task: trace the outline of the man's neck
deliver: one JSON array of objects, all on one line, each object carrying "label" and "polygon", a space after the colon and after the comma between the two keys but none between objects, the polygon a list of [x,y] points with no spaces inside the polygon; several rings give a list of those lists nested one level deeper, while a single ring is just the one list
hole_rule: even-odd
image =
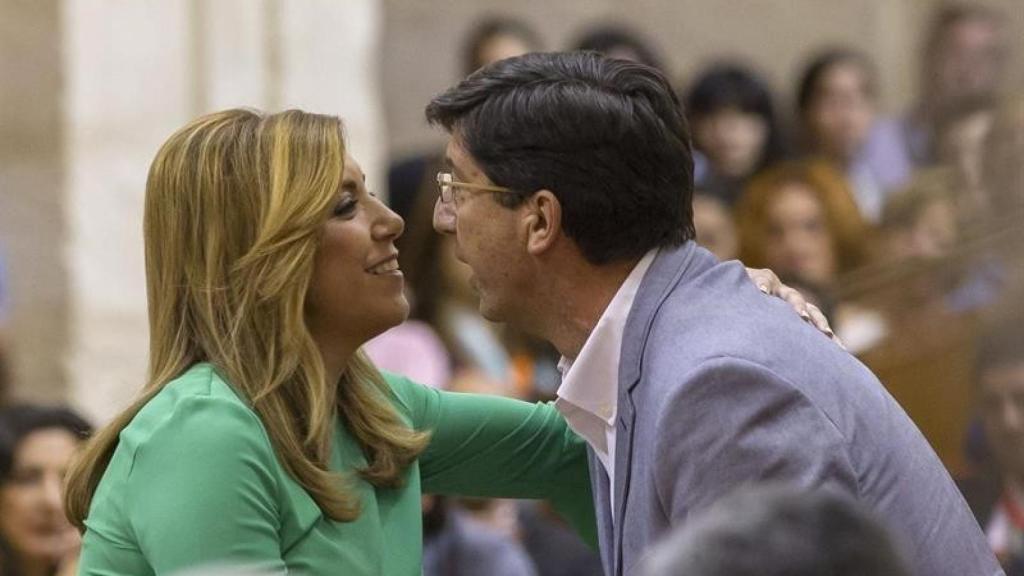
[{"label": "man's neck", "polygon": [[582,266],[573,273],[560,272],[553,282],[551,297],[548,301],[548,313],[543,315],[542,337],[547,340],[566,358],[575,359],[608,306],[639,260],[598,266]]}]

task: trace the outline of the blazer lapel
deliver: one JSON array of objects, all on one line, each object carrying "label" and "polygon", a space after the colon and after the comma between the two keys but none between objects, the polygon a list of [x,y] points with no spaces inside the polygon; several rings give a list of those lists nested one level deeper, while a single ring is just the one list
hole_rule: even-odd
[{"label": "blazer lapel", "polygon": [[630,485],[634,426],[637,412],[632,397],[633,390],[641,382],[643,352],[657,311],[672,289],[679,281],[693,257],[696,247],[692,241],[677,248],[662,248],[645,275],[629,313],[624,331],[619,367],[618,414],[615,448],[614,489],[615,497],[613,575],[617,576],[622,574],[623,522],[627,508]]},{"label": "blazer lapel", "polygon": [[613,567],[614,531],[611,514],[609,495],[611,489],[608,476],[604,466],[588,445],[588,457],[597,524],[599,549],[605,574],[612,574]]}]

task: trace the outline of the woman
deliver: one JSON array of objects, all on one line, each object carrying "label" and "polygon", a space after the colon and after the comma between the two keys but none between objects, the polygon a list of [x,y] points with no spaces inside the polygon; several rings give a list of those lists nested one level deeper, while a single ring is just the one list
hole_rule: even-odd
[{"label": "woman", "polygon": [[150,323],[150,377],[139,398],[93,439],[70,474],[66,496],[69,519],[84,531],[81,574],[163,574],[186,568],[223,564],[276,572],[361,575],[406,575],[420,572],[422,550],[421,493],[549,499],[592,542],[595,527],[584,447],[551,405],[532,405],[502,398],[442,393],[393,376],[382,376],[359,351],[361,344],[402,321],[409,311],[393,244],[404,222],[367,191],[359,165],[346,154],[340,119],[293,110],[269,116],[241,109],[202,116],[175,133],[155,156],[147,182],[144,227]]},{"label": "woman", "polygon": [[884,202],[889,193],[902,186],[908,181],[912,170],[911,161],[895,122],[878,118],[878,98],[877,75],[873,64],[867,56],[857,51],[839,48],[824,51],[813,58],[803,71],[797,90],[797,109],[805,152],[812,156],[824,157],[842,167],[863,216],[874,223],[879,220]]},{"label": "woman", "polygon": [[403,321],[408,311],[393,244],[404,223],[367,191],[359,165],[346,156],[339,119],[293,111],[267,116],[238,109],[201,117],[172,136],[156,156],[148,179],[144,222],[150,319],[150,378],[140,398],[95,437],[70,475],[67,494],[69,516],[84,532],[82,574],[160,574],[218,562],[280,572],[405,575],[419,572],[421,560],[420,491],[555,499],[585,533],[593,526],[585,450],[552,409],[497,399],[444,395],[397,378],[384,379],[357,350],[366,340]]},{"label": "woman", "polygon": [[870,230],[862,218],[842,175],[829,163],[818,161],[801,161],[784,164],[757,177],[750,183],[737,210],[737,218],[740,236],[740,258],[748,266],[773,268],[784,279],[818,290],[828,291],[836,288],[839,276],[866,263],[870,247]]},{"label": "woman", "polygon": [[701,189],[732,207],[736,204],[748,179],[756,173],[780,160],[784,156],[783,139],[776,117],[772,96],[767,83],[752,71],[738,64],[721,64],[710,67],[697,77],[686,98],[686,107],[692,124],[694,145],[702,155],[695,166],[697,184]]},{"label": "woman", "polygon": [[80,417],[67,409],[41,407],[29,405],[16,405],[0,410],[0,573],[4,576],[37,576],[70,575],[75,573],[81,540],[77,532],[66,520],[61,495],[61,487],[68,464],[80,444],[91,432],[91,426]]},{"label": "woman", "polygon": [[776,270],[784,280],[808,291],[837,327],[836,332],[851,352],[859,353],[875,345],[885,334],[884,322],[877,314],[849,303],[836,301],[842,276],[868,263],[873,249],[872,230],[862,218],[843,176],[832,164],[822,161],[807,160],[786,163],[765,172],[751,181],[737,210],[737,223],[740,240],[740,258],[746,266],[767,267]]}]

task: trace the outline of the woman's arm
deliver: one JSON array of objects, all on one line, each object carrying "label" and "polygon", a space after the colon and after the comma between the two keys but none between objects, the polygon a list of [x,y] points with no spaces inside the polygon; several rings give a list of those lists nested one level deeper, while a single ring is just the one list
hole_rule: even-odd
[{"label": "woman's arm", "polygon": [[443,392],[422,386],[399,377],[388,376],[388,380],[410,415],[415,429],[431,431],[433,435],[429,446],[419,459],[422,488],[425,493],[454,494],[465,496],[548,499],[587,541],[595,542],[596,527],[585,443],[569,429],[561,414],[549,403],[532,404],[503,397]]},{"label": "woman's arm", "polygon": [[138,448],[127,484],[125,503],[142,553],[156,574],[172,573],[184,568],[214,565],[253,568],[262,572],[284,573],[286,568],[280,554],[278,495],[279,485],[273,452],[265,432],[254,414],[241,405],[225,399],[210,397],[191,397],[178,402],[173,413]]}]

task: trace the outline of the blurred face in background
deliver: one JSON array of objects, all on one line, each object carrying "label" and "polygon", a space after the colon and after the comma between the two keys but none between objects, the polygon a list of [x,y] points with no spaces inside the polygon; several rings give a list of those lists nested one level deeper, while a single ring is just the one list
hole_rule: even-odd
[{"label": "blurred face in background", "polygon": [[1024,480],[1024,358],[1019,361],[1006,363],[983,372],[981,379],[981,401],[982,417],[988,439],[1003,471],[1019,481]]},{"label": "blurred face in background", "polygon": [[63,429],[42,429],[26,435],[17,447],[11,476],[0,488],[0,535],[22,562],[58,562],[79,540],[77,532],[65,518],[62,500],[62,486],[68,465],[79,443],[76,437]]},{"label": "blurred face in background", "polygon": [[845,163],[851,161],[864,144],[876,115],[876,109],[869,82],[868,72],[856,61],[849,60],[838,62],[825,71],[818,82],[804,119],[813,145],[820,153]]},{"label": "blurred face in background", "polygon": [[783,278],[787,278],[819,288],[832,284],[837,272],[837,259],[824,207],[813,190],[801,182],[788,182],[783,184],[767,205],[765,212],[766,228],[764,252],[767,266]]},{"label": "blurred face in background", "polygon": [[1001,30],[996,22],[988,18],[974,17],[963,19],[948,26],[935,44],[931,54],[926,55],[930,60],[929,71],[930,77],[925,80],[930,89],[925,96],[933,102],[934,111],[941,113],[968,100],[993,94],[997,91],[1004,72],[1006,57]]},{"label": "blurred face in background", "polygon": [[483,41],[478,50],[477,57],[480,67],[486,66],[497,61],[525,54],[531,51],[531,47],[527,41],[521,37],[508,33],[499,33]]},{"label": "blurred face in background", "polygon": [[768,135],[769,126],[761,116],[734,108],[726,108],[693,120],[693,132],[697,147],[702,150],[716,173],[731,178],[743,178],[749,176],[756,168],[761,158]]},{"label": "blurred face in background", "polygon": [[706,248],[722,261],[736,259],[738,252],[738,236],[734,220],[727,206],[720,199],[704,194],[697,193],[693,199],[694,223],[697,235],[696,239],[698,243]]},{"label": "blurred face in background", "polygon": [[986,141],[993,127],[994,111],[989,109],[980,109],[962,116],[949,124],[939,136],[939,160],[956,170],[962,190],[959,196],[961,213],[968,218],[986,214],[990,207],[990,203],[984,183],[984,170]]},{"label": "blurred face in background", "polygon": [[956,209],[952,202],[941,200],[935,200],[924,207],[917,219],[907,232],[906,246],[901,249],[910,257],[928,259],[944,257],[953,249],[957,239],[957,220]]}]

